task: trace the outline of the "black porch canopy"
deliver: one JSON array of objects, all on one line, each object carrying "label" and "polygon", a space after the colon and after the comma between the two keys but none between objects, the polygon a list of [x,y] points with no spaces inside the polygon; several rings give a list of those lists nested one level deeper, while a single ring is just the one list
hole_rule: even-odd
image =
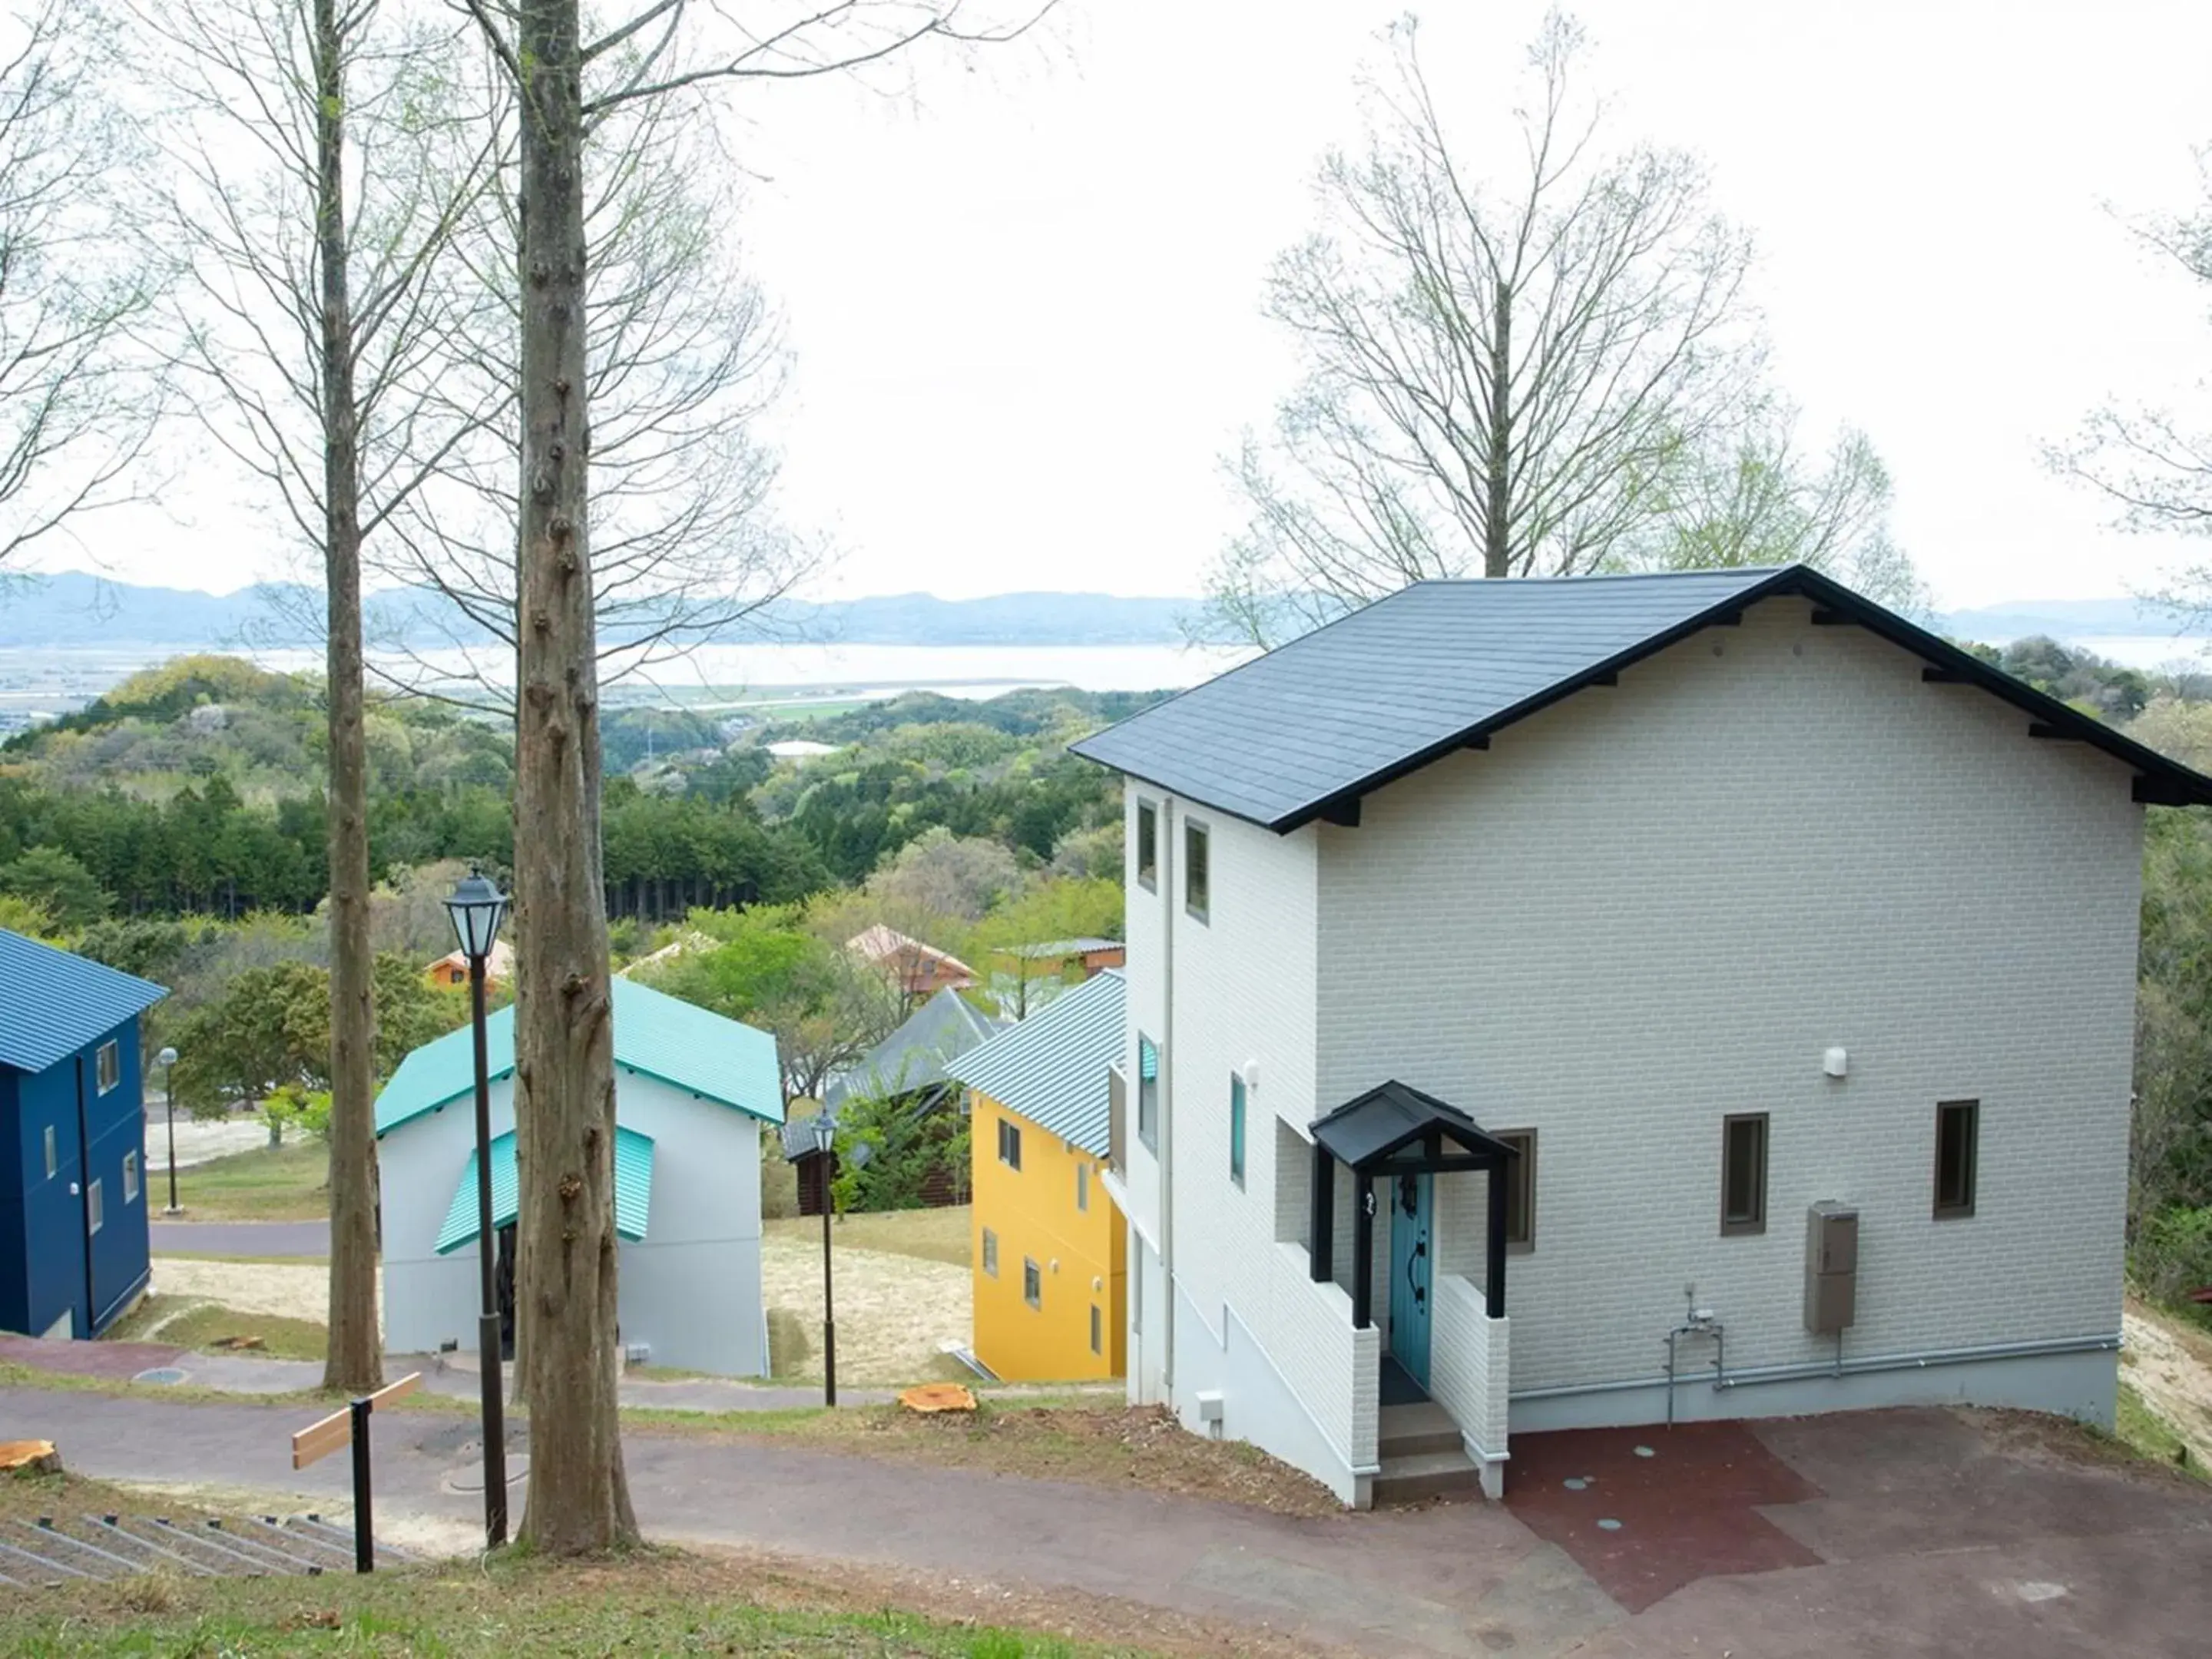
[{"label": "black porch canopy", "polygon": [[1334,1163],[1341,1162],[1354,1173],[1355,1230],[1352,1297],[1355,1328],[1370,1327],[1375,1176],[1480,1170],[1488,1172],[1486,1305],[1489,1318],[1504,1317],[1507,1176],[1516,1149],[1491,1135],[1459,1109],[1394,1079],[1365,1092],[1313,1122],[1310,1273],[1316,1283],[1331,1279],[1334,1255]]}]

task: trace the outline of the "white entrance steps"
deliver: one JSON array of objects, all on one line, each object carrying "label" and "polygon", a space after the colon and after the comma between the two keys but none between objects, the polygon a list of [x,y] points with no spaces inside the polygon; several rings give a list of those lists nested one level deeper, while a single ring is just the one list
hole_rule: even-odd
[{"label": "white entrance steps", "polygon": [[1387,1406],[1380,1411],[1378,1427],[1379,1471],[1372,1485],[1373,1503],[1378,1506],[1415,1504],[1441,1497],[1471,1498],[1481,1495],[1480,1467],[1466,1455],[1461,1429],[1443,1407],[1430,1401],[1415,1404]]}]

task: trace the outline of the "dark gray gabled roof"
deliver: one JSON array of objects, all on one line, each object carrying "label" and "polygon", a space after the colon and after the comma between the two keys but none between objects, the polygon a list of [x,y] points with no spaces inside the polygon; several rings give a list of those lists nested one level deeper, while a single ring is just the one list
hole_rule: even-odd
[{"label": "dark gray gabled roof", "polygon": [[1192,801],[1282,832],[1357,809],[1358,797],[1533,714],[1705,628],[1735,621],[1747,605],[1784,593],[1808,598],[1824,619],[1861,625],[1917,654],[1942,678],[1976,684],[2012,702],[2056,734],[2089,742],[2137,769],[2136,799],[2166,805],[2212,804],[2212,781],[2014,678],[1811,568],[1791,567],[1606,577],[1419,582],[1072,745],[1074,752]]},{"label": "dark gray gabled roof", "polygon": [[946,1065],[1004,1029],[1006,1023],[982,1013],[953,989],[939,990],[851,1069],[833,1081],[824,1091],[825,1103],[833,1110],[847,1098],[886,1098],[918,1091],[948,1081]]},{"label": "dark gray gabled roof", "polygon": [[1365,1092],[1312,1122],[1310,1128],[1316,1143],[1355,1171],[1384,1166],[1393,1154],[1417,1142],[1449,1140],[1461,1151],[1475,1157],[1511,1158],[1515,1149],[1486,1133],[1464,1111],[1393,1079]]}]

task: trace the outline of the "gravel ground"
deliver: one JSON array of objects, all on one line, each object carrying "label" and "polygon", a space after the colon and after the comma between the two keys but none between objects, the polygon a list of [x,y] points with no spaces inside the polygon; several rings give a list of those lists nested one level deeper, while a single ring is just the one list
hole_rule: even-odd
[{"label": "gravel ground", "polygon": [[[905,1384],[941,1374],[941,1344],[970,1340],[971,1285],[969,1271],[950,1264],[873,1251],[838,1249],[835,1257],[840,1380],[856,1384]],[[155,1288],[161,1297],[204,1298],[238,1310],[326,1322],[328,1270],[322,1262],[294,1266],[164,1256],[155,1262]],[[792,1238],[770,1237],[763,1242],[763,1285],[766,1306],[792,1311],[817,1345],[823,1315],[820,1251]],[[805,1367],[809,1375],[820,1374],[818,1345]]]},{"label": "gravel ground", "polygon": [[[212,1122],[198,1121],[180,1112],[175,1121],[176,1164],[180,1170],[216,1158],[267,1146],[267,1125],[258,1117],[238,1118]],[[160,1115],[159,1106],[149,1103],[145,1126],[145,1167],[149,1174],[165,1174],[167,1166],[168,1133]]]}]

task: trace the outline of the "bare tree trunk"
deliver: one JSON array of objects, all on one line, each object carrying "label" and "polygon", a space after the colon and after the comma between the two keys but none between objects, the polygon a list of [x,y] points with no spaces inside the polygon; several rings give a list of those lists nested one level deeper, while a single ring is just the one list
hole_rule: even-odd
[{"label": "bare tree trunk", "polygon": [[316,0],[317,161],[325,523],[331,1036],[330,1148],[331,1236],[328,1346],[324,1387],[360,1394],[381,1385],[381,1344],[377,1309],[376,1153],[374,1133],[373,1002],[360,574],[359,435],[353,371],[354,341],[343,176],[344,91],[337,0]]},{"label": "bare tree trunk", "polygon": [[1508,283],[1501,276],[1496,283],[1493,325],[1489,362],[1489,448],[1486,461],[1487,487],[1484,555],[1486,579],[1503,579],[1510,575],[1511,547],[1513,402],[1510,327],[1513,295]]},{"label": "bare tree trunk", "polygon": [[614,1086],[599,802],[600,771],[595,629],[586,530],[586,283],[579,0],[522,0],[516,10],[514,65],[520,82],[520,475],[516,793],[516,1110],[520,1164],[519,1290],[524,1384],[532,1406],[530,1484],[520,1542],[556,1557],[600,1552],[632,1544],[639,1537],[623,1470],[618,1423],[617,1251],[613,1200]]}]

